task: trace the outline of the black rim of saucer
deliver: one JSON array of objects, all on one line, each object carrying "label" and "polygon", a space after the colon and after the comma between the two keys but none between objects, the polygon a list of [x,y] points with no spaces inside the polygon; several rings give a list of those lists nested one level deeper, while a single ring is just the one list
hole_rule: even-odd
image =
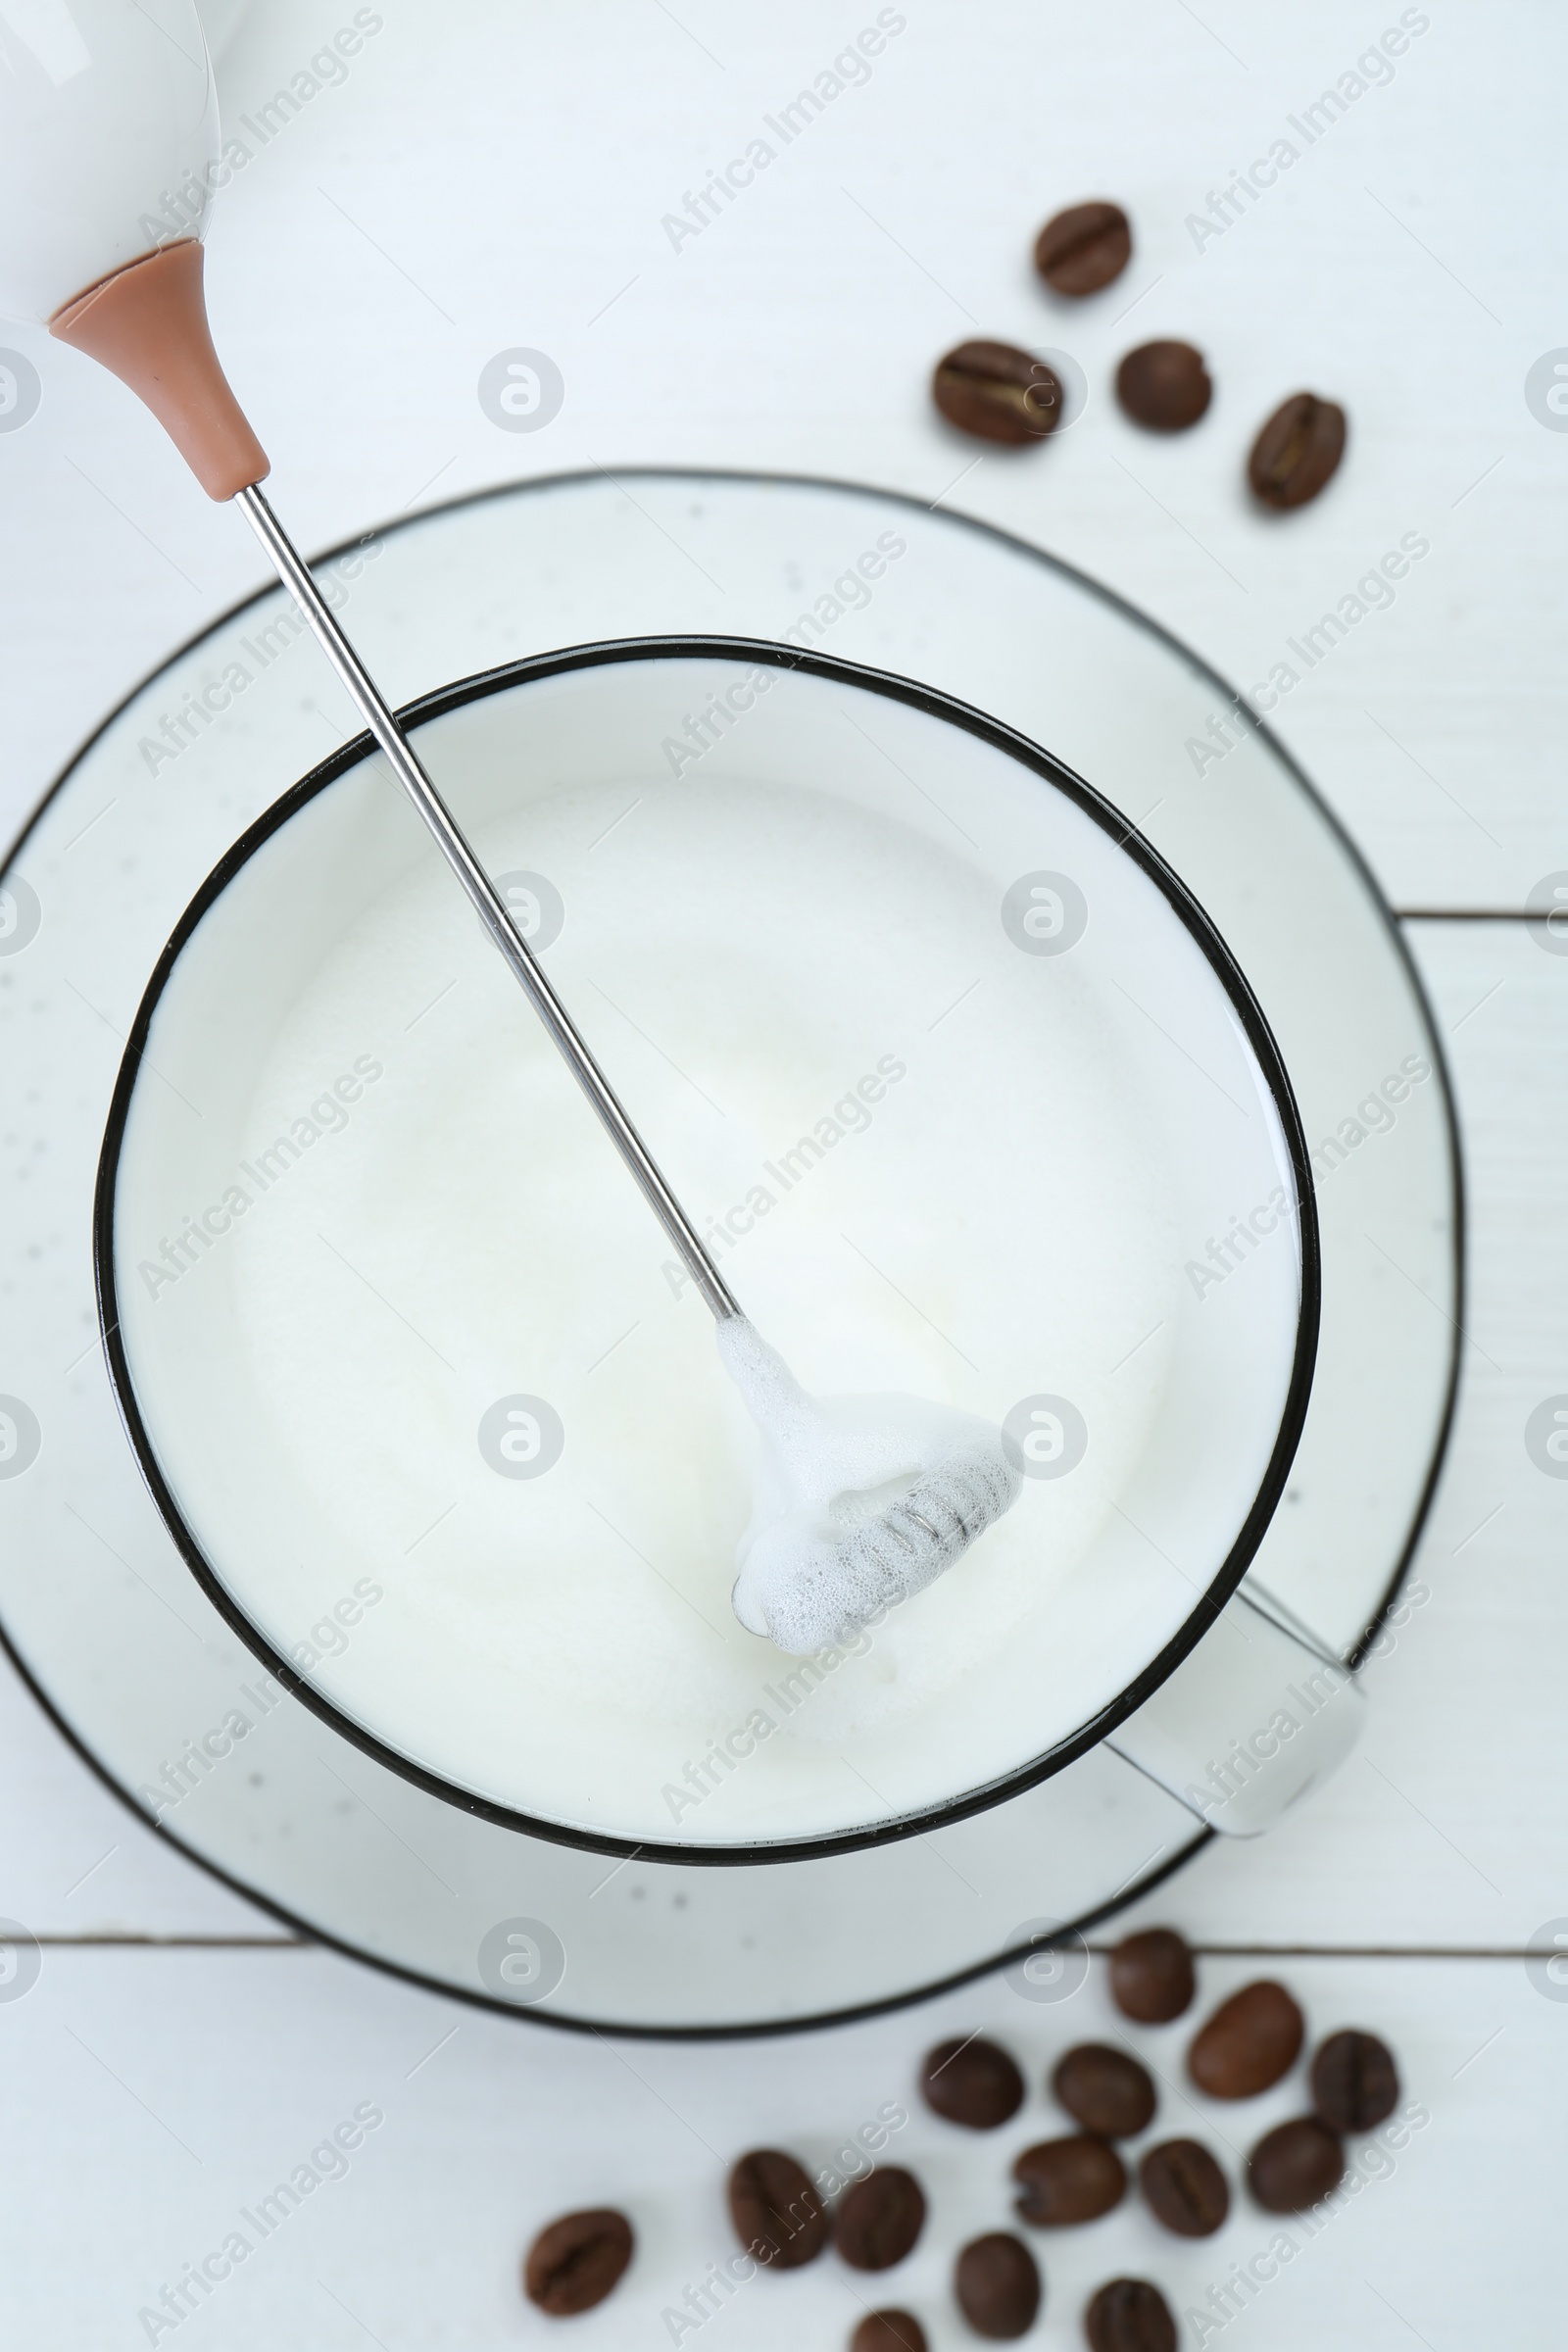
[{"label": "black rim of saucer", "polygon": [[386,1745],[322,1695],[275,1649],[229,1593],[184,1519],[143,1422],[121,1333],[113,1243],[116,1185],[129,1108],[154,1015],[186,942],[240,869],[297,811],[374,753],[368,733],[361,733],[283,794],[230,846],[180,916],[144,992],[117,1076],[99,1164],[94,1205],[93,1250],[100,1326],[116,1401],[143,1479],[182,1558],[215,1608],[278,1683],[347,1740],[399,1777],[450,1805],[525,1836],[620,1858],[692,1867],[765,1866],[852,1852],[942,1829],[1023,1793],[1100,1744],[1154,1692],[1200,1640],[1242,1581],[1279,1503],[1305,1419],[1318,1337],[1321,1302],[1320,1247],[1314,1189],[1306,1141],[1291,1082],[1266,1019],[1230,949],[1194,895],[1124,815],[1080,777],[1028,739],[954,697],[907,678],[768,641],[703,635],[617,639],[525,658],[445,686],[402,708],[399,720],[411,730],[490,696],[565,673],[638,661],[696,660],[768,665],[861,688],[961,728],[1027,768],[1081,808],[1159,890],[1218,978],[1262,1072],[1289,1151],[1298,1204],[1300,1294],[1291,1378],[1270,1460],[1234,1544],[1182,1626],[1139,1676],[1079,1730],[1028,1763],[946,1802],[849,1833],[758,1844],[695,1846],[616,1837],[511,1809],[430,1772]]}]

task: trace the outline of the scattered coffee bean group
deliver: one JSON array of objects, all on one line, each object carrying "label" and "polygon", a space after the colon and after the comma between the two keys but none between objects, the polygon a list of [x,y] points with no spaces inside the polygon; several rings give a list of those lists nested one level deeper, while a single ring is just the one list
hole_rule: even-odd
[{"label": "scattered coffee bean group", "polygon": [[[932,388],[937,409],[959,431],[1006,446],[1022,447],[1049,437],[1063,422],[1064,389],[1050,364],[1018,346],[983,337],[958,345],[937,362]],[[1344,409],[1308,391],[1289,397],[1259,429],[1249,457],[1246,478],[1258,505],[1275,512],[1288,512],[1315,498],[1336,471],[1345,448],[1347,426]],[[1070,206],[1048,220],[1035,241],[1037,272],[1055,295],[1075,301],[1099,293],[1120,276],[1132,254],[1132,229],[1124,209],[1104,199]],[[1170,434],[1190,429],[1206,414],[1214,391],[1202,353],[1186,341],[1159,338],[1126,353],[1115,373],[1115,396],[1126,416],[1146,430]]]},{"label": "scattered coffee bean group", "polygon": [[[1125,2161],[1115,2142],[1139,2137],[1153,2121],[1159,2100],[1152,2075],[1132,2053],[1108,2042],[1080,2042],[1056,2060],[1049,2090],[1077,2130],[1026,2146],[1011,2164],[1016,2219],[1029,2230],[1054,2230],[1092,2223],[1123,2203],[1134,2161],[1139,2194],[1152,2220],[1179,2238],[1205,2238],[1220,2230],[1231,2210],[1231,2186],[1214,2153],[1195,2138],[1166,2138]],[[785,2273],[815,2261],[830,2245],[851,2272],[877,2275],[903,2264],[920,2240],[927,2215],[926,2191],[910,2170],[882,2164],[843,2188],[831,2213],[817,2183],[794,2154],[760,2147],[739,2157],[727,2178],[728,2208],[739,2248],[761,2269]],[[1344,2028],[1319,2043],[1308,2070],[1311,2111],[1275,2127],[1254,2144],[1245,2170],[1248,2192],[1263,2212],[1289,2216],[1316,2206],[1346,2175],[1345,2135],[1371,2131],[1393,2113],[1401,2092],[1395,2057],[1376,2034]],[[1299,2059],[1306,2026],[1296,1998],[1275,1980],[1258,1980],[1230,1994],[1201,2025],[1187,2049],[1187,2075],[1203,2095],[1228,2102],[1252,2098],[1280,2083]],[[620,2212],[599,2209],[564,2215],[540,2231],[523,2264],[524,2292],[543,2313],[562,2318],[591,2309],[612,2291],[634,2256],[633,2229]],[[965,2243],[954,2263],[954,2301],[975,2336],[1004,2342],[1026,2334],[1042,2308],[1047,2287],[1032,2248],[1012,2230],[998,2228]],[[969,2132],[997,2131],[1020,2112],[1027,2087],[1016,2059],[998,2042],[977,2034],[932,2047],[918,2074],[925,2105],[943,2121]],[[1110,1956],[1110,1994],[1122,2015],[1137,2025],[1167,2025],[1186,2014],[1197,1994],[1193,1954],[1175,1931],[1151,1929],[1125,1938]],[[1176,2352],[1176,2322],[1156,2283],[1119,2277],[1100,2287],[1082,2314],[1089,2352]],[[923,2324],[902,2306],[869,2310],[854,2329],[850,2352],[929,2352]],[[1052,247],[1053,267],[1086,273],[1114,250],[1110,227],[1101,219]]]}]

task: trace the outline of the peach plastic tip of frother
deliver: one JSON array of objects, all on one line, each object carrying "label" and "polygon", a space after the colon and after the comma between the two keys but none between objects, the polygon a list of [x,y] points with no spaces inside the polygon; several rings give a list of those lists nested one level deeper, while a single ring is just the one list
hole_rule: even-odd
[{"label": "peach plastic tip of frother", "polygon": [[98,361],[122,380],[158,417],[211,499],[224,502],[268,476],[270,464],[223,373],[211,337],[204,297],[202,245],[189,239],[141,258],[68,303],[50,321],[50,334]]}]

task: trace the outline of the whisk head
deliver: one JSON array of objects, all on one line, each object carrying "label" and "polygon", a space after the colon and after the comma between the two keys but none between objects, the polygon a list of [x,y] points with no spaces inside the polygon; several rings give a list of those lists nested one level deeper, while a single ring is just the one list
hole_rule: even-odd
[{"label": "whisk head", "polygon": [[976,1438],[916,1477],[901,1495],[848,1529],[829,1512],[799,1511],[764,1527],[747,1551],[733,1591],[733,1606],[740,1623],[795,1655],[845,1642],[944,1573],[1012,1505],[1022,1481],[1003,1451],[1000,1435],[981,1424]]},{"label": "whisk head", "polygon": [[768,1445],[769,1461],[752,1525],[742,1542],[732,1602],[741,1624],[794,1655],[844,1642],[944,1574],[1013,1504],[1023,1483],[996,1427],[973,1416],[902,1395],[817,1401],[807,1395],[751,1325],[736,1317],[720,1327],[720,1350]]}]

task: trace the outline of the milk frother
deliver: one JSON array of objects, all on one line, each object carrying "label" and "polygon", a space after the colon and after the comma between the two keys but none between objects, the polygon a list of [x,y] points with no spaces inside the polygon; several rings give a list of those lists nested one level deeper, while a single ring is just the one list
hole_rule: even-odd
[{"label": "milk frother", "polygon": [[71,0],[70,7],[0,22],[0,311],[34,321],[118,374],[161,420],[210,498],[239,506],[502,956],[528,998],[715,1318],[735,1343],[721,1351],[773,1454],[771,1498],[743,1542],[735,1603],[745,1625],[799,1652],[850,1635],[943,1573],[1018,1496],[1022,1475],[990,1424],[905,1396],[867,1397],[837,1413],[809,1397],[757,1335],[446,803],[345,634],[261,488],[270,465],[220,367],[207,322],[202,238],[224,169],[212,73],[193,0]]}]

